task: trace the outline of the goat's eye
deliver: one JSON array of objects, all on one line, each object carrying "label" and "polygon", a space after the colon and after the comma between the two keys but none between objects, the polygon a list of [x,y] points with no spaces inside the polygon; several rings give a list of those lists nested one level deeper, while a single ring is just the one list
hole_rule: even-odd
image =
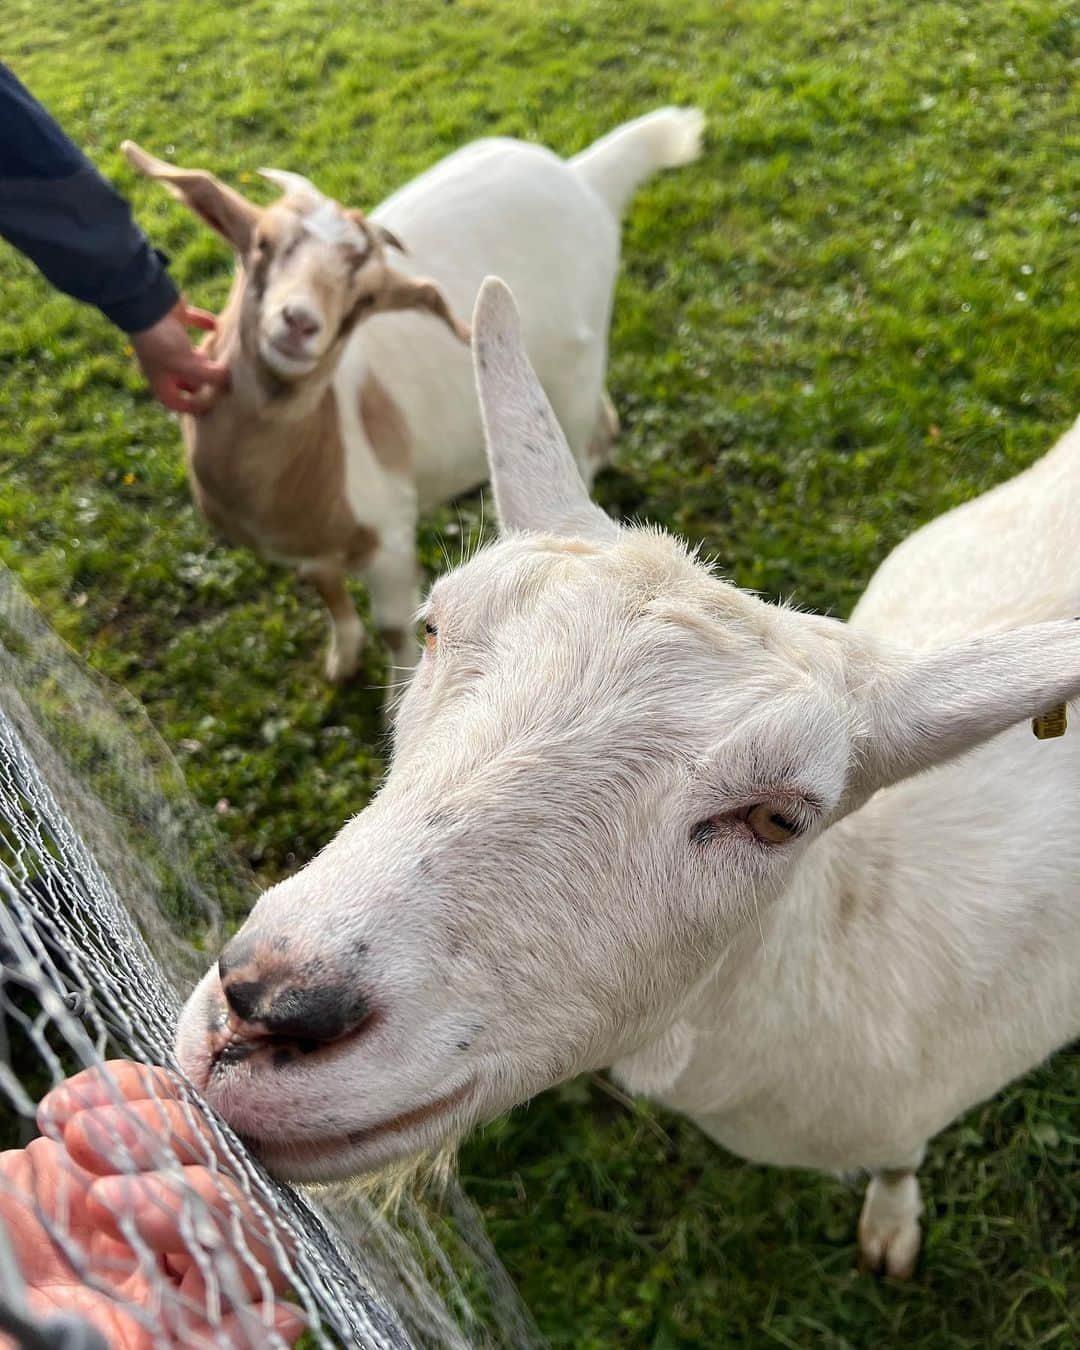
[{"label": "goat's eye", "polygon": [[745,816],[745,822],[758,838],[769,843],[781,844],[801,833],[800,823],[785,815],[772,804],[766,803],[757,803],[748,809]]},{"label": "goat's eye", "polygon": [[732,830],[745,836],[747,830],[759,841],[770,846],[781,845],[803,834],[809,825],[809,818],[805,819],[803,811],[789,811],[773,801],[761,801],[702,820],[691,831],[691,841],[703,847],[715,839],[724,839]]},{"label": "goat's eye", "polygon": [[437,644],[437,640],[438,630],[436,625],[429,620],[424,623],[424,642],[427,650],[433,652]]}]

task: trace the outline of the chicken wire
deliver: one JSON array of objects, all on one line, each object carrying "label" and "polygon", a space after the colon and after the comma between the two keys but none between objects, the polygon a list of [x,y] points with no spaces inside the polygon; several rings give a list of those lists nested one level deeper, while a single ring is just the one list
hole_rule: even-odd
[{"label": "chicken wire", "polygon": [[[31,1195],[14,1171],[15,1152],[0,1156],[0,1332],[19,1333],[15,1344],[69,1349],[100,1346],[85,1320],[48,1320],[22,1278],[21,1248],[34,1221],[47,1233],[81,1292],[122,1308],[137,1344],[263,1347],[290,1344],[274,1327],[284,1300],[305,1325],[305,1345],[347,1345],[382,1350],[411,1346],[532,1346],[540,1339],[484,1236],[482,1222],[452,1177],[444,1177],[437,1203],[406,1189],[389,1213],[372,1189],[346,1185],[310,1191],[278,1183],[178,1072],[170,1040],[183,997],[221,944],[224,913],[238,918],[256,899],[255,883],[220,840],[215,820],[192,803],[179,771],[136,702],[82,667],[38,616],[9,573],[0,570],[0,1110],[1,1148],[29,1142],[40,1099],[74,1072],[119,1057],[173,1071],[172,1106],[156,1079],[148,1095],[152,1109],[134,1108],[110,1079],[104,1090],[114,1104],[99,1144],[120,1176],[151,1170],[166,1180],[189,1269],[185,1280],[149,1246],[124,1204],[111,1209],[126,1244],[88,1255],[80,1208],[85,1178],[63,1149],[41,1143],[69,1180],[60,1202]],[[191,1185],[192,1167],[206,1168],[224,1205]],[[44,1134],[62,1143],[63,1129],[45,1120]]]}]

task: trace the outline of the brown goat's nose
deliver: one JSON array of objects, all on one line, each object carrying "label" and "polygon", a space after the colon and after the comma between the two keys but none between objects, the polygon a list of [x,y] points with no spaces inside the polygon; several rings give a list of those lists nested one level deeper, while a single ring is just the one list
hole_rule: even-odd
[{"label": "brown goat's nose", "polygon": [[313,336],[319,332],[322,327],[322,322],[308,307],[299,304],[289,303],[282,308],[282,317],[286,325],[292,333],[304,337]]}]

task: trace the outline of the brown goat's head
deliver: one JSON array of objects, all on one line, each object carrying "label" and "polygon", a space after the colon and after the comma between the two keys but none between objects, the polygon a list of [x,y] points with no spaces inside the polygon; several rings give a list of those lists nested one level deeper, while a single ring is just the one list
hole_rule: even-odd
[{"label": "brown goat's head", "polygon": [[454,317],[441,291],[430,281],[411,277],[389,266],[386,256],[388,247],[404,252],[402,243],[385,227],[325,196],[302,175],[273,170],[260,171],[285,194],[267,207],[259,207],[206,171],[177,168],[126,140],[121,148],[136,169],[161,183],[232,245],[243,267],[245,280],[240,315],[241,344],[249,358],[258,360],[279,382],[293,383],[332,366],[346,337],[361,319],[380,312],[413,308],[425,309],[444,321],[461,340],[468,341],[468,329]]}]

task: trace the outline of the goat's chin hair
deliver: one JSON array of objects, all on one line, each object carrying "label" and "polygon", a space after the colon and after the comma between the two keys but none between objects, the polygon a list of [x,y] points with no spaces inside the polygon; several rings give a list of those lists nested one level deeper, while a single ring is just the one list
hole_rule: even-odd
[{"label": "goat's chin hair", "polygon": [[303,1183],[303,1188],[316,1193],[330,1191],[339,1197],[355,1196],[374,1206],[383,1216],[394,1217],[407,1200],[431,1197],[437,1204],[441,1201],[456,1174],[459,1140],[454,1140],[439,1147],[427,1150],[411,1157],[393,1162],[378,1170],[340,1181]]}]

